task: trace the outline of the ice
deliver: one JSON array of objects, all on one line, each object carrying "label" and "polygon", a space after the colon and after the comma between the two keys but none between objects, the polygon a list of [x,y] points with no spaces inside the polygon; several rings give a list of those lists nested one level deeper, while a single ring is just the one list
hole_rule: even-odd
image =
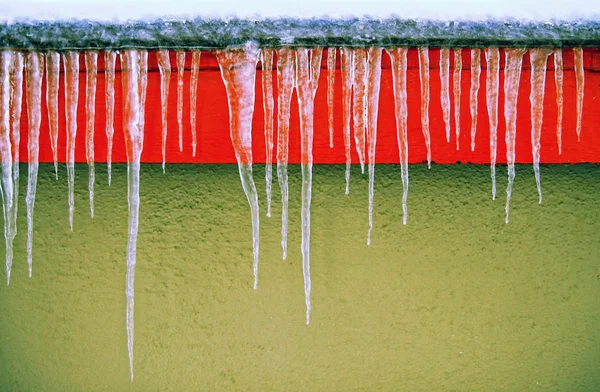
[{"label": "ice", "polygon": [[129,213],[128,230],[127,263],[126,294],[127,302],[126,323],[128,339],[128,349],[131,381],[133,381],[133,353],[134,331],[134,281],[136,261],[136,247],[138,231],[140,201],[139,197],[140,175],[140,163],[144,137],[144,113],[147,78],[147,51],[143,50],[128,49],[121,52],[123,103],[123,125],[126,147],[128,166],[127,174],[128,180],[128,209]]},{"label": "ice", "polygon": [[556,90],[557,118],[556,123],[556,127],[558,150],[559,154],[562,154],[562,129],[563,107],[563,62],[562,49],[554,49],[554,70]]},{"label": "ice", "polygon": [[328,84],[327,96],[328,108],[328,118],[329,132],[330,148],[333,148],[334,144],[334,110],[335,88],[336,55],[337,49],[333,47],[327,49],[327,68],[328,74],[327,78]]},{"label": "ice", "polygon": [[294,78],[295,58],[291,49],[283,47],[277,50],[277,79],[278,101],[278,132],[277,155],[277,174],[282,196],[282,239],[281,244],[283,252],[283,259],[287,258],[288,209],[288,174],[287,172],[288,160],[289,125],[290,115],[290,107],[294,86]]},{"label": "ice", "polygon": [[397,128],[397,136],[401,169],[401,174],[403,186],[403,224],[407,224],[408,213],[407,206],[408,187],[409,183],[408,172],[408,154],[407,121],[408,114],[407,105],[407,80],[406,76],[407,70],[407,48],[401,48],[388,49],[392,64],[393,89],[394,95],[396,124]]},{"label": "ice", "polygon": [[542,48],[534,48],[529,50],[531,66],[531,90],[530,94],[531,112],[531,120],[532,124],[531,135],[533,162],[536,182],[539,195],[539,203],[542,204],[542,190],[540,180],[540,141],[542,128],[544,96],[545,91],[546,67],[548,57],[553,53],[552,49]]},{"label": "ice", "polygon": [[6,253],[5,251],[7,285],[10,285],[10,277],[12,264],[13,248],[13,209],[15,204],[13,198],[13,178],[11,142],[11,137],[10,133],[11,129],[10,113],[11,101],[11,74],[14,63],[14,53],[8,50],[0,51],[0,100],[2,107],[0,114],[0,154],[2,158],[2,184],[1,193],[3,205],[4,231]]},{"label": "ice", "polygon": [[273,88],[273,76],[272,72],[273,60],[273,50],[269,49],[263,48],[261,52],[263,104],[264,114],[264,129],[266,152],[266,185],[267,207],[267,217],[271,217],[272,181],[272,168],[273,146],[273,116],[274,111]]},{"label": "ice", "polygon": [[192,154],[195,158],[196,153],[197,143],[196,127],[197,99],[198,80],[199,74],[199,70],[201,54],[201,50],[192,50],[192,64],[191,71],[190,94],[190,122],[192,134]]},{"label": "ice", "polygon": [[430,99],[429,74],[429,53],[427,47],[418,47],[419,60],[421,95],[421,124],[427,150],[427,156],[428,168],[431,168],[431,148],[429,124],[429,103]]},{"label": "ice", "polygon": [[71,231],[73,230],[74,198],[74,174],[75,152],[75,144],[77,129],[77,108],[79,92],[79,53],[75,51],[67,51],[62,53],[65,75],[65,97],[66,117],[67,139],[67,147],[66,158],[68,178],[69,194],[68,203],[69,201],[69,220]]},{"label": "ice", "polygon": [[168,127],[168,119],[167,115],[168,111],[168,101],[171,71],[169,52],[170,51],[162,49],[157,51],[157,60],[161,77],[161,97],[162,141],[162,169],[165,174],[166,148],[166,143]]},{"label": "ice", "polygon": [[60,57],[59,53],[52,51],[46,52],[46,100],[49,124],[50,142],[53,155],[55,174],[56,179],[58,179],[58,138],[59,130],[58,126],[59,122],[58,105],[59,76],[60,72]]},{"label": "ice", "polygon": [[453,85],[454,108],[455,120],[456,148],[458,151],[460,146],[459,142],[460,136],[460,106],[461,84],[462,62],[462,49],[457,47],[454,51]]},{"label": "ice", "polygon": [[254,259],[253,267],[254,277],[254,289],[257,289],[258,283],[259,230],[259,209],[257,192],[252,175],[252,121],[255,99],[255,89],[256,67],[260,51],[256,43],[250,41],[243,46],[215,51],[225,85],[228,98],[230,121],[230,133],[238,164],[242,185],[250,206],[252,218],[253,249]]},{"label": "ice", "polygon": [[500,56],[498,47],[485,48],[486,66],[486,102],[489,121],[490,153],[490,163],[492,183],[492,199],[496,200],[496,174],[495,170],[497,150],[497,136],[498,114],[498,98],[499,76],[499,66]]},{"label": "ice", "polygon": [[313,158],[312,154],[314,123],[314,99],[318,86],[322,53],[322,49],[318,48],[313,49],[299,48],[296,51],[296,81],[298,102],[300,115],[302,188],[302,261],[306,309],[306,324],[310,323],[311,304],[310,299],[311,288],[310,269],[310,214],[312,183],[312,172]]},{"label": "ice", "polygon": [[90,205],[90,214],[93,219],[94,216],[94,184],[95,178],[94,155],[94,133],[95,111],[96,92],[97,82],[97,63],[98,51],[85,51],[86,73],[86,157],[89,169],[89,181],[88,185]]},{"label": "ice", "polygon": [[471,151],[475,151],[476,141],[477,122],[478,104],[478,93],[480,85],[481,63],[481,49],[475,48],[471,50],[471,74],[470,97],[471,130]]},{"label": "ice", "polygon": [[112,147],[114,131],[114,109],[115,97],[114,93],[115,79],[115,72],[116,52],[108,50],[104,52],[105,60],[105,68],[106,90],[106,124],[107,146],[107,166],[108,184],[111,185],[111,171],[112,151]]},{"label": "ice", "polygon": [[177,102],[177,116],[179,135],[179,151],[182,152],[183,150],[183,91],[184,81],[185,59],[185,51],[181,50],[176,50],[176,65],[178,73],[177,86],[178,95]]},{"label": "ice", "polygon": [[367,95],[367,112],[368,146],[368,160],[369,182],[369,229],[368,233],[367,244],[371,245],[371,234],[373,227],[374,184],[374,174],[376,159],[377,125],[381,74],[381,64],[382,48],[378,47],[370,47],[368,51],[367,76],[367,84],[368,88]]},{"label": "ice", "polygon": [[15,51],[13,54],[13,65],[11,68],[11,100],[10,104],[11,126],[11,142],[13,161],[13,212],[11,216],[12,221],[11,242],[15,238],[17,231],[18,202],[19,196],[19,172],[20,128],[22,107],[23,89],[23,79],[24,57],[21,52]]},{"label": "ice", "polygon": [[580,140],[581,128],[582,117],[584,97],[584,73],[583,54],[583,50],[580,46],[576,48],[573,48],[574,58],[574,65],[576,78],[577,110],[577,121],[576,130],[578,141]]},{"label": "ice", "polygon": [[450,98],[449,75],[450,53],[450,48],[440,48],[440,65],[441,97],[441,103],[443,115],[443,119],[445,124],[446,137],[448,144],[450,141],[451,130],[450,119]]},{"label": "ice", "polygon": [[27,218],[27,239],[28,273],[30,278],[32,274],[32,255],[33,223],[33,216],[38,174],[39,139],[42,110],[41,104],[42,98],[42,87],[44,63],[44,57],[41,53],[35,52],[29,52],[26,57],[27,107],[28,129],[28,180],[26,200]]},{"label": "ice", "polygon": [[365,146],[366,140],[365,136],[366,130],[366,79],[367,73],[366,69],[367,65],[367,50],[364,48],[353,49],[353,54],[354,62],[352,79],[353,95],[353,125],[355,145],[361,167],[361,172],[364,173],[365,155]]},{"label": "ice", "polygon": [[351,112],[352,93],[353,73],[354,66],[353,55],[353,50],[349,48],[343,47],[340,48],[341,68],[342,90],[342,107],[343,127],[344,143],[345,147],[346,169],[345,175],[346,183],[346,195],[350,193],[349,186],[350,180],[351,158],[350,120]]},{"label": "ice", "polygon": [[506,153],[508,168],[508,182],[507,191],[506,214],[505,221],[507,225],[509,221],[510,204],[515,173],[515,156],[516,134],[517,104],[522,64],[522,58],[527,49],[519,48],[505,48],[506,60],[504,82],[504,91],[505,95],[504,114],[506,125]]}]

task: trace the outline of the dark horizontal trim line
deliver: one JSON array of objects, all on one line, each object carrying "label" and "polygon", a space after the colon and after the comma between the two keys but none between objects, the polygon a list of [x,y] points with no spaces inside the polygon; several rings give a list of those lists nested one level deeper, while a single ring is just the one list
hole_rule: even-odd
[{"label": "dark horizontal trim line", "polygon": [[371,46],[395,47],[400,46],[463,47],[600,47],[600,21],[596,20],[536,22],[512,20],[462,21],[447,22],[426,20],[353,18],[341,19],[316,18],[312,19],[300,19],[290,18],[255,20],[238,19],[197,19],[189,20],[170,20],[162,19],[151,22],[138,21],[121,23],[86,21],[27,21],[0,24],[0,49],[52,50],[121,49],[129,48],[152,49],[218,49],[242,44],[250,40],[256,41],[262,47],[281,47],[318,46],[329,47],[350,46],[354,47]]}]

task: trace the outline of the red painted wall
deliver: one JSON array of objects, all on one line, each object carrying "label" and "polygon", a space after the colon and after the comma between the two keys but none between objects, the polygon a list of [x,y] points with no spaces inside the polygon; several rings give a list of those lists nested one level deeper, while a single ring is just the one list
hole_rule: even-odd
[{"label": "red painted wall", "polygon": [[[174,53],[171,53],[172,72],[169,99],[169,125],[167,145],[167,163],[236,163],[230,139],[227,98],[216,59],[211,52],[202,52],[198,94],[197,119],[198,149],[196,157],[192,157],[189,117],[189,91],[191,54],[187,53],[184,92],[184,152],[178,150],[177,97],[177,76]],[[552,55],[548,61],[541,157],[542,163],[579,162],[600,162],[600,71],[600,50],[586,49],[584,53],[585,83],[583,126],[580,143],[575,135],[576,113],[576,88],[572,50],[565,49],[563,140],[563,154],[558,156],[556,137],[556,98]],[[469,102],[470,74],[470,50],[463,50],[460,152],[455,149],[454,122],[452,111],[452,140],[447,144],[440,102],[439,49],[430,49],[431,72],[430,77],[430,120],[432,160],[438,163],[454,163],[459,162],[488,163],[490,159],[488,121],[485,98],[486,62],[482,51],[482,69],[478,108],[478,126],[475,152],[470,151],[470,119]],[[324,52],[320,81],[316,96],[314,150],[314,163],[345,163],[342,131],[341,84],[338,52],[338,69],[336,73],[335,126],[335,147],[330,150],[327,111],[327,85],[326,52]],[[377,163],[397,163],[399,159],[394,111],[392,80],[389,57],[384,53],[380,100]],[[146,129],[142,161],[158,163],[162,161],[161,144],[160,78],[155,55],[150,52],[146,114]],[[408,54],[408,120],[409,156],[412,163],[423,162],[426,158],[426,150],[420,124],[420,88],[417,51],[412,48]],[[531,163],[530,112],[529,94],[530,86],[529,57],[527,53],[524,58],[518,105],[517,142],[517,162]],[[95,128],[95,156],[97,162],[104,162],[106,158],[104,65],[102,52],[99,59]],[[257,73],[255,112],[253,123],[253,145],[254,163],[265,162],[261,76],[260,69]],[[76,162],[85,162],[85,61],[81,54],[81,65]],[[126,162],[121,116],[122,108],[120,73],[116,74],[115,126],[113,162]],[[299,124],[296,94],[293,96],[290,136],[290,163],[298,163],[300,158]],[[498,163],[505,162],[505,130],[503,112],[503,75],[501,71],[500,81],[498,141]],[[44,93],[42,105],[44,109],[40,139],[40,162],[52,162]],[[66,150],[64,95],[64,79],[61,73],[59,107],[60,116],[59,159],[64,162]],[[20,153],[22,161],[27,159],[27,110],[24,104]],[[352,137],[353,163],[359,163]],[[276,78],[274,73],[274,86],[276,95]],[[502,53],[501,68],[505,62]]]}]

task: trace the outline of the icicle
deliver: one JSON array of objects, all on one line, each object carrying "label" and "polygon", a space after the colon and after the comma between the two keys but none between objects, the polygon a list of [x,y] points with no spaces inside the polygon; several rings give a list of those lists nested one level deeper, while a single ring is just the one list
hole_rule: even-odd
[{"label": "icicle", "polygon": [[542,48],[536,48],[529,50],[531,66],[531,90],[530,95],[532,128],[531,133],[533,164],[539,196],[539,204],[542,204],[542,190],[540,180],[540,171],[539,167],[540,159],[540,140],[542,128],[544,96],[545,90],[546,70],[546,66],[548,58],[552,53],[552,49]]},{"label": "icicle", "polygon": [[367,73],[366,69],[367,65],[367,50],[364,48],[353,49],[354,64],[352,78],[352,85],[354,93],[353,110],[353,125],[355,145],[361,167],[361,171],[364,175],[366,132],[366,80]]},{"label": "icicle", "polygon": [[451,130],[450,121],[450,99],[449,76],[450,52],[450,48],[440,48],[440,69],[441,91],[441,103],[446,133],[446,137],[448,144],[450,141]]},{"label": "icicle", "polygon": [[265,124],[264,129],[266,152],[266,184],[267,206],[267,217],[271,217],[271,203],[272,195],[271,191],[272,185],[272,168],[273,146],[273,114],[274,110],[273,89],[273,76],[272,72],[273,58],[273,49],[262,49],[262,55],[261,59],[262,67],[262,84],[263,98],[264,120]]},{"label": "icicle", "polygon": [[408,151],[407,128],[407,119],[408,115],[407,106],[407,81],[406,77],[407,67],[407,48],[395,48],[387,50],[390,56],[392,64],[393,88],[396,113],[397,138],[398,142],[402,181],[403,185],[403,224],[407,224],[408,213],[407,208],[407,201],[409,180],[408,175]]},{"label": "icicle", "polygon": [[350,192],[349,188],[351,163],[351,150],[350,127],[351,106],[353,73],[353,50],[349,48],[343,47],[340,48],[341,66],[342,92],[342,108],[343,126],[346,162],[346,170],[345,174],[346,182],[346,196]]},{"label": "icicle", "polygon": [[197,91],[199,72],[200,61],[201,55],[201,51],[197,50],[192,50],[192,67],[191,72],[190,95],[190,121],[192,133],[192,154],[195,158],[197,145],[196,124],[197,102]]},{"label": "icicle", "polygon": [[168,124],[167,116],[169,89],[171,73],[170,59],[168,50],[157,50],[157,58],[161,79],[161,104],[162,126],[162,168],[164,174],[165,172],[166,150],[166,144]]},{"label": "icicle", "polygon": [[429,56],[427,47],[419,47],[418,50],[419,56],[419,60],[421,92],[421,117],[422,131],[424,136],[427,149],[427,156],[428,168],[431,168],[431,149],[429,125],[429,102],[430,98],[429,77]]},{"label": "icicle", "polygon": [[13,240],[12,231],[14,201],[13,197],[12,158],[10,134],[11,128],[10,114],[11,100],[11,70],[13,66],[14,56],[12,51],[5,50],[0,53],[0,100],[2,107],[0,111],[0,154],[2,158],[2,184],[1,192],[3,207],[4,226],[6,271],[7,285],[9,285],[12,264],[13,248]]},{"label": "icicle", "polygon": [[333,148],[334,144],[334,109],[335,87],[336,54],[337,48],[328,48],[327,51],[328,56],[327,59],[328,81],[327,99],[328,103],[328,120],[329,130],[330,144],[330,148]]},{"label": "icicle", "polygon": [[13,213],[11,217],[12,221],[11,226],[11,241],[13,241],[17,233],[18,200],[19,198],[19,174],[20,169],[19,164],[20,160],[19,156],[20,142],[20,129],[22,106],[24,57],[21,52],[13,52],[13,64],[11,70],[11,100],[10,104],[11,126],[11,142],[13,157]]},{"label": "icicle", "polygon": [[471,130],[471,151],[475,151],[476,141],[477,124],[478,102],[478,93],[480,85],[481,63],[481,52],[479,48],[471,49],[471,74],[470,97]]},{"label": "icicle", "polygon": [[139,219],[139,210],[140,160],[143,147],[144,134],[145,94],[147,75],[147,51],[128,49],[121,51],[123,102],[123,120],[128,166],[127,174],[128,178],[128,204],[129,208],[126,287],[127,309],[126,321],[128,340],[128,348],[131,382],[133,379],[134,306],[134,281],[136,261],[136,248]]},{"label": "icicle", "polygon": [[228,97],[230,120],[230,133],[238,164],[242,185],[250,206],[252,217],[252,224],[254,259],[253,269],[254,275],[254,289],[257,289],[258,279],[259,233],[259,209],[257,191],[252,176],[252,121],[255,99],[255,87],[256,67],[260,50],[254,42],[248,42],[244,46],[215,51],[225,85]]},{"label": "icicle", "polygon": [[486,70],[486,102],[489,121],[490,145],[490,163],[492,183],[492,199],[496,200],[496,179],[495,170],[497,150],[497,136],[498,114],[498,98],[499,76],[499,50],[496,46],[495,48],[486,48],[485,51],[487,72]]},{"label": "icicle", "polygon": [[74,180],[75,142],[77,127],[77,109],[79,90],[79,53],[74,51],[68,51],[63,53],[63,60],[65,75],[65,97],[66,117],[67,139],[67,150],[66,157],[68,177],[69,193],[69,221],[71,230],[73,230],[74,198]]},{"label": "icicle", "polygon": [[576,79],[577,105],[577,120],[576,131],[579,142],[580,140],[582,118],[584,94],[584,75],[583,54],[583,50],[580,46],[579,48],[573,48],[574,58],[574,63]]},{"label": "icicle", "polygon": [[33,215],[38,174],[39,138],[42,108],[41,107],[43,71],[44,65],[44,58],[41,53],[31,52],[27,54],[27,103],[28,125],[29,129],[28,138],[28,182],[26,199],[27,217],[27,242],[28,264],[28,272],[30,278],[32,275],[32,248],[33,226]]},{"label": "icicle", "polygon": [[289,126],[291,98],[293,93],[294,85],[294,76],[295,60],[292,50],[284,47],[277,50],[277,78],[278,100],[278,132],[277,155],[277,174],[282,196],[282,239],[281,243],[283,252],[283,259],[287,258],[288,207],[288,175],[287,171],[288,161]]},{"label": "icicle", "polygon": [[376,159],[377,125],[381,74],[381,62],[382,48],[373,47],[368,49],[367,78],[367,87],[368,85],[367,98],[368,154],[369,188],[369,227],[367,243],[369,246],[371,243],[371,234],[373,226],[374,183],[374,174]]},{"label": "icicle", "polygon": [[309,49],[299,47],[296,51],[296,81],[298,102],[300,115],[300,121],[302,177],[302,260],[306,309],[306,323],[309,324],[311,307],[310,298],[311,287],[310,270],[310,212],[312,185],[312,170],[313,158],[312,154],[314,123],[314,99],[318,86],[322,53],[322,48]]},{"label": "icicle", "polygon": [[515,173],[515,159],[516,131],[517,103],[522,65],[522,58],[526,50],[522,48],[508,48],[505,50],[506,56],[506,60],[504,80],[504,88],[505,96],[504,113],[506,125],[506,134],[505,138],[506,144],[506,153],[508,168],[508,180],[506,210],[506,224],[509,220],[510,204]]},{"label": "icicle", "polygon": [[50,139],[53,156],[55,171],[55,176],[58,180],[58,106],[58,95],[59,85],[60,63],[60,56],[57,52],[49,51],[46,55],[46,99],[48,115]]},{"label": "icicle", "polygon": [[116,52],[107,50],[104,54],[105,62],[106,95],[106,124],[107,146],[107,169],[108,185],[111,186],[111,171],[112,151],[112,147],[114,131],[114,108],[115,98],[114,94],[115,76],[115,72]]},{"label": "icicle", "polygon": [[459,150],[460,130],[460,106],[461,84],[462,62],[462,48],[455,48],[454,52],[453,85],[454,106],[455,122],[456,144],[456,149]]},{"label": "icicle", "polygon": [[562,128],[563,106],[563,64],[562,49],[554,49],[554,70],[556,90],[557,118],[557,126],[556,130],[557,134],[557,141],[559,154],[562,154]]},{"label": "icicle", "polygon": [[177,86],[178,90],[177,109],[177,115],[179,135],[179,149],[181,153],[183,150],[183,94],[184,78],[185,56],[185,51],[181,50],[176,50],[176,64],[178,72]]},{"label": "icicle", "polygon": [[95,178],[94,155],[94,133],[95,111],[96,92],[97,80],[97,63],[98,51],[85,51],[86,73],[86,157],[89,169],[89,181],[88,185],[90,205],[90,214],[93,219],[94,216],[94,184]]}]

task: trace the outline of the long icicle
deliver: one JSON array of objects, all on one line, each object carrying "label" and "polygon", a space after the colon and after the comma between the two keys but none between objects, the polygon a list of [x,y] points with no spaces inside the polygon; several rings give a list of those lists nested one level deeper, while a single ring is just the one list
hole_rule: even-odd
[{"label": "long icicle", "polygon": [[185,57],[186,53],[182,50],[176,50],[176,65],[178,73],[177,84],[178,97],[177,100],[177,116],[179,136],[179,151],[182,152],[183,150],[183,93],[184,79],[185,61]]},{"label": "long icicle", "polygon": [[252,220],[253,247],[254,261],[253,265],[254,279],[254,290],[258,287],[259,230],[259,209],[257,192],[252,175],[252,121],[255,99],[255,89],[256,67],[260,51],[255,42],[248,42],[244,46],[215,51],[221,71],[221,74],[227,91],[230,117],[230,133],[238,164],[241,181],[251,210]]},{"label": "long icicle", "polygon": [[94,185],[95,179],[94,134],[95,108],[97,84],[97,63],[98,51],[85,51],[86,75],[86,158],[89,169],[89,183],[88,183],[90,207],[90,214],[93,219],[94,216]]},{"label": "long icicle", "polygon": [[459,150],[460,144],[460,111],[461,89],[462,60],[462,48],[455,48],[454,51],[453,78],[453,86],[454,108],[455,125],[456,143],[456,149]]},{"label": "long icicle", "polygon": [[506,134],[505,138],[506,144],[506,153],[508,168],[508,184],[507,188],[506,215],[505,221],[508,225],[512,192],[512,188],[515,176],[515,159],[516,153],[515,149],[516,141],[516,132],[517,104],[523,56],[526,51],[524,48],[505,48],[506,60],[504,82],[504,91],[505,95],[504,114],[506,125]]},{"label": "long icicle", "polygon": [[42,86],[44,63],[44,57],[41,53],[33,52],[29,52],[26,57],[27,91],[27,108],[28,126],[29,130],[28,135],[28,180],[26,200],[27,218],[27,239],[28,273],[30,278],[32,275],[32,262],[33,216],[38,174],[39,139],[41,118],[42,110],[41,106],[42,94]]},{"label": "long icicle", "polygon": [[497,142],[498,108],[499,69],[500,54],[497,47],[485,48],[486,66],[486,100],[489,123],[490,153],[490,162],[492,185],[492,199],[496,200],[496,172]]},{"label": "long icicle", "polygon": [[387,50],[392,62],[392,70],[394,97],[396,114],[395,112],[397,131],[397,136],[403,188],[403,224],[407,224],[408,213],[407,206],[408,187],[409,183],[408,172],[408,150],[407,127],[407,119],[408,115],[407,106],[407,80],[406,76],[407,70],[407,48],[395,48]]},{"label": "long icicle", "polygon": [[368,49],[367,80],[368,89],[367,94],[367,115],[368,137],[368,160],[369,182],[369,229],[368,233],[367,244],[371,245],[371,234],[373,226],[374,190],[374,174],[376,159],[377,127],[381,73],[381,66],[382,48],[372,47]]},{"label": "long icicle", "polygon": [[46,52],[46,99],[48,115],[49,125],[50,142],[53,155],[55,174],[56,179],[58,179],[58,135],[59,133],[58,100],[60,65],[60,57],[59,53],[52,51]]},{"label": "long icicle", "polygon": [[65,75],[65,99],[66,117],[67,139],[67,150],[66,154],[69,194],[68,203],[69,201],[69,220],[71,231],[73,230],[74,198],[74,182],[75,142],[77,130],[77,108],[79,92],[79,53],[75,51],[68,51],[63,53],[63,60]]},{"label": "long icicle", "polygon": [[23,52],[13,52],[13,65],[11,71],[11,100],[10,104],[11,126],[11,144],[13,156],[13,212],[11,216],[12,221],[11,226],[11,241],[13,241],[17,233],[17,223],[19,192],[20,160],[19,156],[20,144],[20,130],[22,108],[23,88],[23,81],[24,59]]},{"label": "long icicle", "polygon": [[330,148],[334,148],[334,111],[335,89],[336,54],[337,50],[335,47],[327,48],[327,68],[328,74],[327,78],[328,84],[327,96],[328,108],[328,120],[329,132]]},{"label": "long icicle", "polygon": [[106,124],[107,146],[107,169],[108,185],[111,186],[111,173],[112,153],[112,149],[114,130],[114,111],[115,97],[114,93],[115,85],[115,74],[116,52],[109,50],[104,51],[105,65],[106,93],[106,100],[105,104],[106,108]]},{"label": "long icicle", "polygon": [[8,50],[0,51],[0,100],[2,107],[0,114],[0,154],[2,158],[2,172],[1,193],[3,205],[4,229],[5,245],[6,249],[5,256],[7,285],[10,284],[13,250],[12,222],[14,204],[13,193],[13,178],[11,142],[11,137],[10,133],[11,129],[10,113],[11,93],[11,68],[13,67],[14,53]]},{"label": "long icicle", "polygon": [[192,50],[192,65],[191,70],[190,93],[190,122],[192,134],[192,155],[194,158],[196,154],[197,144],[197,135],[196,130],[197,124],[196,120],[197,108],[197,94],[201,53],[201,50]]},{"label": "long icicle", "polygon": [[367,101],[366,88],[367,66],[367,50],[364,48],[358,48],[353,50],[354,63],[352,76],[353,98],[353,126],[355,145],[361,167],[361,172],[364,173],[366,138],[366,107]]},{"label": "long icicle", "polygon": [[548,58],[552,53],[552,49],[544,48],[534,48],[529,51],[531,66],[531,90],[530,94],[531,112],[531,119],[532,123],[531,136],[533,161],[533,165],[537,187],[539,195],[539,204],[542,204],[542,190],[540,180],[540,141],[542,129],[543,113],[546,73],[546,66]]},{"label": "long icicle", "polygon": [[557,116],[556,125],[557,142],[559,155],[562,154],[562,130],[563,108],[563,62],[562,49],[556,48],[554,51],[554,71],[556,91]]},{"label": "long icicle", "polygon": [[307,49],[299,47],[296,51],[296,81],[300,120],[302,184],[302,261],[306,309],[306,324],[310,323],[311,304],[310,299],[311,288],[310,267],[310,213],[312,186],[312,172],[313,158],[312,154],[314,127],[314,99],[318,86],[322,53],[322,48]]},{"label": "long icicle", "polygon": [[584,75],[583,50],[580,46],[576,48],[573,48],[574,58],[574,65],[576,78],[577,108],[577,120],[576,131],[579,142],[580,138],[582,123],[582,119],[584,96],[584,84],[585,80]]},{"label": "long icicle", "polygon": [[446,137],[448,144],[450,141],[451,132],[450,117],[450,97],[449,76],[450,54],[450,48],[440,48],[440,76],[441,88],[440,95],[443,117],[445,125]]},{"label": "long icicle", "polygon": [[351,113],[353,70],[353,51],[351,48],[343,47],[340,48],[341,70],[342,92],[342,106],[343,128],[345,150],[346,166],[345,176],[346,182],[346,188],[345,192],[347,196],[350,191],[349,185],[350,183],[351,156],[350,122]]},{"label": "long icicle", "polygon": [[418,47],[419,61],[419,69],[421,92],[421,118],[422,132],[426,143],[428,168],[431,168],[431,146],[429,124],[429,107],[430,95],[429,78],[430,80],[429,71],[429,53],[427,47]]},{"label": "long icicle", "polygon": [[263,107],[264,113],[264,129],[266,153],[266,165],[265,169],[267,206],[267,217],[271,217],[272,181],[272,168],[273,146],[273,125],[274,117],[273,80],[272,66],[273,66],[273,49],[263,48],[261,52],[262,76]]},{"label": "long icicle", "polygon": [[167,115],[168,111],[168,101],[171,72],[171,68],[169,54],[169,50],[163,49],[157,51],[157,58],[161,80],[161,104],[162,148],[162,170],[165,174],[166,149],[166,145],[168,126],[168,119]]},{"label": "long icicle", "polygon": [[134,315],[134,284],[138,228],[139,222],[139,209],[140,163],[144,137],[145,92],[147,77],[147,51],[141,50],[128,49],[121,52],[123,101],[123,120],[128,166],[127,174],[128,178],[128,207],[129,205],[127,260],[126,294],[127,302],[126,323],[128,339],[128,350],[131,382],[134,375],[133,369]]},{"label": "long icicle", "polygon": [[477,124],[478,104],[478,94],[480,85],[481,63],[481,51],[478,47],[471,49],[471,65],[470,102],[471,128],[471,151],[475,151],[476,141]]},{"label": "long icicle", "polygon": [[277,154],[277,174],[282,196],[282,239],[281,243],[283,254],[282,258],[285,260],[287,256],[288,211],[288,173],[287,171],[288,163],[289,123],[290,117],[290,108],[294,85],[294,78],[295,58],[291,49],[285,47],[277,50],[277,79],[278,101],[278,131]]}]

